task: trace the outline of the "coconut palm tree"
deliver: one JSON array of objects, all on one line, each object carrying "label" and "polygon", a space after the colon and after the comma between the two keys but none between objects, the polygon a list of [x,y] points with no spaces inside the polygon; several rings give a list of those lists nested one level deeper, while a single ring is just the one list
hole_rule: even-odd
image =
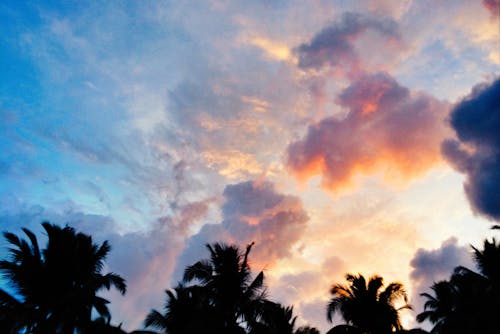
[{"label": "coconut palm tree", "polygon": [[162,333],[175,334],[200,333],[205,331],[209,328],[213,329],[217,325],[214,321],[214,312],[213,308],[209,303],[207,296],[203,288],[199,286],[194,286],[188,287],[180,284],[172,290],[166,290],[167,298],[163,314],[158,311],[153,309],[147,316],[144,322],[144,327],[152,327],[158,330]]},{"label": "coconut palm tree", "polygon": [[8,281],[13,290],[14,296],[0,288],[0,307],[11,310],[10,321],[22,327],[27,333],[72,333],[76,330],[83,334],[91,322],[91,315],[93,310],[106,319],[110,317],[107,300],[97,295],[100,290],[115,287],[123,294],[127,291],[124,279],[114,273],[102,274],[105,259],[110,250],[107,240],[100,245],[94,243],[91,236],[78,232],[69,226],[61,227],[46,222],[41,224],[49,237],[45,249],[40,249],[35,235],[29,229],[22,229],[28,240],[22,239],[12,233],[5,232],[4,237],[12,246],[9,250],[10,259],[0,261],[0,272]]},{"label": "coconut palm tree", "polygon": [[253,278],[248,261],[248,256],[254,243],[247,245],[244,255],[237,246],[216,243],[207,247],[210,253],[210,259],[199,261],[185,269],[184,276],[184,283],[196,282],[207,293],[208,301],[214,313],[213,318],[219,325],[217,326],[222,333],[244,333],[243,326],[253,321],[258,314],[259,306],[264,298],[265,292],[263,281],[264,277],[261,271]]},{"label": "coconut palm tree", "polygon": [[305,326],[295,329],[295,325],[297,317],[293,315],[293,306],[284,306],[279,303],[266,300],[262,301],[259,314],[255,321],[249,324],[249,334],[319,334],[318,330],[309,326]]},{"label": "coconut palm tree", "polygon": [[259,316],[250,325],[250,334],[294,334],[295,324],[297,317],[293,315],[293,307],[286,307],[280,304],[266,300],[262,303]]},{"label": "coconut palm tree", "polygon": [[[333,285],[330,292],[333,296],[327,307],[327,319],[331,322],[335,313],[339,312],[348,325],[356,328],[363,333],[370,334],[381,334],[390,333],[394,331],[402,330],[402,326],[400,322],[399,311],[404,308],[411,308],[407,303],[407,295],[401,283],[391,283],[383,291],[383,279],[379,276],[373,276],[367,282],[363,276],[359,274],[357,275],[347,274],[346,279],[349,285],[337,284]],[[401,307],[396,308],[395,303],[400,300],[404,303]],[[358,331],[353,329],[346,329],[346,333],[354,333]]]},{"label": "coconut palm tree", "polygon": [[433,324],[432,334],[444,334],[451,333],[456,334],[476,332],[481,333],[497,333],[500,326],[499,314],[500,306],[500,246],[493,238],[492,242],[485,239],[482,250],[473,247],[475,261],[479,272],[460,266],[455,269],[449,280],[436,283],[431,287],[433,294],[425,293],[421,294],[428,300],[424,306],[424,311],[417,316],[417,321],[422,322],[428,320]]},{"label": "coconut palm tree", "polygon": [[301,326],[303,327],[299,327],[295,332],[295,334],[320,334],[319,330],[313,327],[309,326]]},{"label": "coconut palm tree", "polygon": [[479,270],[482,275],[489,280],[491,284],[497,286],[495,287],[500,287],[500,245],[493,237],[492,241],[484,240],[482,250],[472,247],[474,253],[474,257],[475,263]]},{"label": "coconut palm tree", "polygon": [[459,320],[454,313],[458,292],[455,286],[448,281],[439,281],[441,282],[434,283],[431,288],[434,295],[427,293],[422,293],[421,296],[425,297],[427,300],[424,306],[424,311],[416,316],[419,323],[429,320],[434,326],[430,334],[458,332],[460,327],[457,321]]}]

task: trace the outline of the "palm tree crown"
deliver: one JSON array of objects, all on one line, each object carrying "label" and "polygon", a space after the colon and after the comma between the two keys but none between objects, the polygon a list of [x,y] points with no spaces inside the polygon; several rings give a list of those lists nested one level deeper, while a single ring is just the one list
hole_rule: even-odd
[{"label": "palm tree crown", "polygon": [[493,238],[491,242],[485,239],[482,250],[472,247],[474,254],[474,259],[478,268],[479,272],[460,266],[455,269],[449,280],[434,283],[432,287],[432,293],[426,293],[420,294],[427,299],[423,312],[417,315],[417,321],[422,322],[428,320],[433,324],[432,334],[446,334],[451,333],[456,334],[477,332],[478,333],[497,333],[500,326],[498,311],[500,307],[500,246]]},{"label": "palm tree crown", "polygon": [[72,333],[75,329],[83,333],[91,321],[92,309],[107,320],[111,317],[107,306],[108,301],[96,295],[103,288],[110,289],[112,285],[124,294],[126,290],[125,280],[114,273],[102,274],[105,259],[111,248],[106,241],[99,245],[95,244],[90,236],[76,231],[68,226],[62,228],[45,222],[42,225],[48,236],[47,246],[41,250],[36,237],[29,229],[22,229],[29,240],[24,240],[12,233],[4,232],[4,237],[13,247],[9,249],[10,259],[0,261],[0,270],[15,292],[15,297],[0,289],[0,306],[12,315],[11,320],[19,328],[24,328],[27,332],[41,333],[45,332],[60,333]]},{"label": "palm tree crown", "polygon": [[244,331],[241,326],[243,321],[249,322],[255,317],[258,310],[258,306],[264,298],[265,292],[263,284],[264,274],[260,271],[253,279],[248,260],[248,256],[254,243],[248,245],[243,255],[237,246],[216,243],[207,247],[210,253],[210,259],[199,261],[185,269],[184,280],[187,284],[194,281],[199,283],[207,293],[209,305],[213,308],[221,327],[232,333]]},{"label": "palm tree crown", "polygon": [[[339,312],[348,324],[355,327],[364,333],[373,334],[379,334],[390,333],[396,330],[401,330],[402,326],[400,322],[399,311],[404,308],[411,308],[407,303],[407,295],[401,283],[391,283],[382,291],[383,279],[379,276],[372,276],[367,283],[365,279],[362,275],[357,275],[347,274],[346,279],[349,285],[335,284],[330,291],[333,296],[327,307],[327,318],[331,323],[334,313]],[[405,303],[402,307],[396,308],[395,304],[399,299]]]}]

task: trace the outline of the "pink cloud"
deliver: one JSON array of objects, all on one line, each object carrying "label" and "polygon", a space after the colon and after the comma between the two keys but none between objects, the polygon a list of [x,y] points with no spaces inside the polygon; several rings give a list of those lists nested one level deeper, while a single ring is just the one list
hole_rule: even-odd
[{"label": "pink cloud", "polygon": [[336,102],[348,111],[344,118],[328,117],[310,126],[305,137],[289,145],[286,164],[299,179],[304,180],[315,175],[321,175],[323,186],[333,191],[352,185],[356,176],[382,172],[386,179],[406,180],[424,172],[441,160],[440,143],[446,131],[443,119],[448,108],[446,104],[422,92],[411,91],[397,82],[388,73],[379,73],[371,75],[363,75],[340,93]]},{"label": "pink cloud", "polygon": [[241,247],[255,241],[255,245],[252,249],[252,267],[259,270],[268,265],[272,265],[276,260],[289,256],[291,248],[300,238],[305,230],[309,218],[298,197],[279,193],[271,182],[264,180],[256,180],[227,185],[223,193],[225,202],[222,208],[223,221],[219,224],[208,224],[203,226],[199,233],[191,237],[186,248],[179,261],[178,266],[179,273],[187,265],[191,264],[200,259],[207,256],[204,245],[208,243],[221,242],[233,243]]},{"label": "pink cloud", "polygon": [[493,17],[497,17],[500,16],[500,4],[499,0],[483,0],[482,3],[484,7],[488,10]]}]

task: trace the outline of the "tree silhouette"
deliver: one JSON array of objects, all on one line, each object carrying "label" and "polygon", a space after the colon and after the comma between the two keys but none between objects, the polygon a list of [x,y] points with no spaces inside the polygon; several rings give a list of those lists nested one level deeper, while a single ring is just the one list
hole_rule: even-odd
[{"label": "tree silhouette", "polygon": [[265,300],[262,303],[259,316],[250,325],[251,328],[249,332],[251,334],[294,334],[294,329],[296,320],[296,316],[293,316],[293,307],[286,307],[278,303]]},{"label": "tree silhouette", "polygon": [[[352,333],[383,334],[401,330],[403,329],[399,317],[399,311],[404,308],[411,308],[407,303],[407,295],[401,283],[391,283],[382,291],[383,279],[379,276],[372,276],[367,283],[365,279],[362,275],[357,275],[347,274],[346,279],[349,285],[335,284],[330,291],[333,296],[327,307],[327,318],[331,323],[334,313],[339,312],[347,323],[351,328],[344,326],[336,329],[333,333]],[[398,300],[402,300],[405,304],[397,309],[395,304]]]},{"label": "tree silhouette", "polygon": [[214,329],[217,324],[214,320],[214,312],[213,307],[209,303],[208,297],[203,288],[198,286],[186,287],[180,284],[172,291],[166,290],[167,298],[164,315],[156,310],[152,310],[147,316],[144,322],[145,327],[152,327],[161,331],[161,333],[177,334],[198,333],[203,332],[210,328]]},{"label": "tree silhouette", "polygon": [[250,334],[319,334],[318,330],[312,327],[306,326],[295,329],[295,325],[297,317],[293,315],[293,307],[290,306],[286,307],[278,303],[265,300],[262,304],[258,318],[250,324]]},{"label": "tree silhouette", "polygon": [[441,282],[434,283],[431,288],[434,294],[425,293],[421,294],[423,297],[428,298],[424,306],[424,312],[417,315],[417,321],[421,322],[428,320],[435,325],[434,326],[431,332],[433,334],[459,331],[460,327],[455,318],[454,310],[458,292],[456,291],[456,287],[447,281],[439,281]]},{"label": "tree silhouette", "polygon": [[303,327],[299,327],[295,332],[295,334],[320,334],[319,330],[313,327],[309,326],[301,326]]},{"label": "tree silhouette", "polygon": [[433,294],[427,293],[422,294],[427,300],[424,306],[424,311],[417,315],[417,321],[421,322],[428,320],[434,325],[431,334],[443,334],[452,333],[456,334],[477,332],[478,333],[497,333],[500,326],[499,312],[500,308],[500,246],[493,238],[491,242],[485,239],[482,250],[472,247],[474,254],[474,259],[479,272],[460,266],[455,269],[449,280],[436,283],[431,287]]},{"label": "tree silhouette", "polygon": [[212,308],[214,321],[218,324],[217,329],[222,333],[244,333],[243,327],[254,320],[258,315],[260,306],[264,298],[265,292],[263,284],[264,274],[260,271],[254,279],[248,262],[248,256],[254,243],[248,245],[243,255],[237,246],[216,243],[207,247],[210,253],[210,259],[199,261],[185,269],[184,276],[184,283],[197,282],[204,290],[208,299],[208,303]]},{"label": "tree silhouette", "polygon": [[107,240],[100,245],[94,243],[91,236],[78,232],[68,226],[63,228],[46,222],[41,224],[46,231],[48,239],[46,247],[40,250],[36,236],[29,230],[24,228],[23,231],[29,240],[21,239],[13,233],[5,232],[4,237],[12,247],[9,250],[10,259],[0,261],[0,271],[13,289],[14,295],[10,295],[7,291],[0,289],[0,307],[7,312],[5,318],[16,330],[21,329],[29,333],[74,333],[75,329],[80,333],[88,332],[91,322],[92,310],[108,321],[110,317],[107,300],[97,295],[100,290],[115,287],[124,295],[126,289],[125,280],[114,273],[102,274],[105,259],[110,250]]}]

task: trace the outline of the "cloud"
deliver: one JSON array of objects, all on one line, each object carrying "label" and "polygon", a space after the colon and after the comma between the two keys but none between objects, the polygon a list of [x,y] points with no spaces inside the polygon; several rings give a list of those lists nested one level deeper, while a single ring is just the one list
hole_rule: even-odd
[{"label": "cloud", "polygon": [[288,47],[282,43],[275,41],[273,41],[263,37],[255,37],[246,42],[251,45],[253,45],[259,48],[264,51],[267,56],[273,59],[280,60],[289,60],[291,56],[291,53]]},{"label": "cloud", "polygon": [[406,179],[423,173],[440,160],[439,145],[445,132],[443,119],[447,108],[446,104],[424,93],[412,91],[401,85],[387,73],[379,73],[371,75],[364,75],[341,92],[337,99],[338,104],[348,110],[344,118],[328,117],[316,124],[310,125],[304,138],[289,144],[287,155],[287,165],[298,178],[304,180],[314,175],[322,174],[322,183],[325,188],[334,191],[353,184],[356,176],[382,172],[386,179]]},{"label": "cloud", "polygon": [[311,41],[300,45],[294,51],[298,58],[298,66],[303,69],[314,69],[318,70],[326,66],[341,68],[347,68],[347,73],[356,73],[364,69],[357,48],[356,43],[366,32],[374,32],[383,37],[384,48],[401,48],[403,44],[401,40],[396,22],[390,19],[385,19],[375,18],[356,13],[348,12],[343,14],[342,18],[339,22],[335,22],[326,27],[313,37]]},{"label": "cloud", "polygon": [[423,305],[425,301],[419,294],[430,291],[430,288],[434,282],[449,279],[455,267],[461,265],[469,268],[473,268],[471,253],[469,247],[458,246],[458,240],[454,237],[445,240],[439,248],[431,250],[422,249],[418,249],[410,263],[412,270],[410,274],[410,278],[412,283],[412,290],[411,303],[414,310],[417,314],[423,311]]},{"label": "cloud", "polygon": [[500,220],[500,168],[500,78],[490,84],[482,84],[475,87],[469,95],[455,106],[450,115],[450,124],[456,133],[457,139],[449,139],[443,142],[442,147],[443,154],[453,167],[467,176],[464,185],[465,192],[474,212],[493,220]]},{"label": "cloud", "polygon": [[492,16],[492,17],[496,17],[500,16],[500,2],[497,0],[483,0],[482,3],[485,8],[489,11]]},{"label": "cloud", "polygon": [[181,273],[185,266],[207,257],[205,243],[221,242],[233,243],[243,248],[247,244],[255,242],[252,252],[251,260],[254,268],[260,271],[264,266],[271,265],[279,259],[289,256],[292,247],[302,236],[309,218],[298,197],[282,194],[276,190],[274,184],[266,180],[253,180],[225,186],[223,196],[225,201],[222,207],[222,222],[218,224],[205,224],[200,231],[188,240],[185,252],[181,255],[176,272],[176,277],[180,279]]}]

